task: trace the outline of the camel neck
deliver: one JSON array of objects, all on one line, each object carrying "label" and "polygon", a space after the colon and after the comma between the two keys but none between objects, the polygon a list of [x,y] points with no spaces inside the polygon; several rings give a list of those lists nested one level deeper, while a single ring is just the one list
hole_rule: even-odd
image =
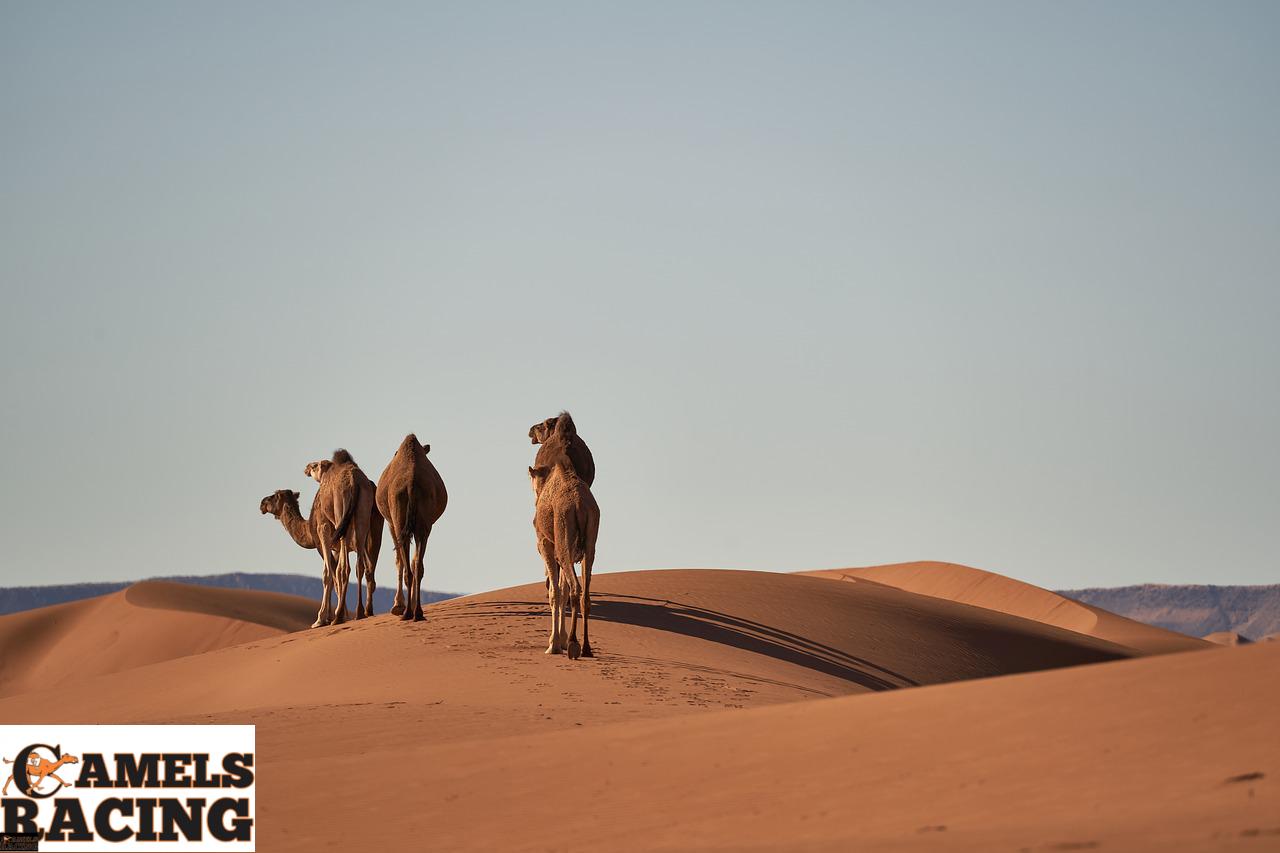
[{"label": "camel neck", "polygon": [[303,548],[312,549],[317,548],[313,529],[310,523],[300,515],[299,511],[291,506],[286,506],[280,517],[281,522],[297,544]]}]

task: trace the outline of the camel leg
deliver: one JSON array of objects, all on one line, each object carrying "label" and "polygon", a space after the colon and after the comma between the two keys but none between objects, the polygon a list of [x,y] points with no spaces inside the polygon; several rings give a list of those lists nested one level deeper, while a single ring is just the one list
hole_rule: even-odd
[{"label": "camel leg", "polygon": [[581,599],[581,608],[583,619],[583,637],[581,653],[582,657],[594,657],[588,638],[588,628],[590,608],[590,595],[589,591],[594,558],[594,543],[589,542],[586,548],[583,563],[583,579]]},{"label": "camel leg", "polygon": [[577,603],[580,588],[578,583],[575,566],[570,559],[566,564],[565,560],[560,562],[565,582],[566,599],[572,611],[571,625],[569,629],[566,650],[569,658],[575,660],[580,657],[581,649],[577,639],[578,608]]},{"label": "camel leg", "polygon": [[567,622],[567,612],[572,608],[565,588],[563,567],[560,571],[560,581],[557,585],[556,592],[556,627],[558,638],[558,644],[561,651],[567,652],[567,642],[568,634],[566,626]]},{"label": "camel leg", "polygon": [[358,598],[355,619],[358,620],[365,618],[364,586],[365,562],[357,551],[357,559],[354,571],[357,583],[357,592]]},{"label": "camel leg", "polygon": [[422,543],[419,539],[416,543],[416,549],[412,547],[405,549],[410,561],[406,573],[407,598],[405,614],[401,617],[407,621],[418,621],[420,609],[419,598],[419,573],[423,555]]},{"label": "camel leg", "polygon": [[[412,534],[407,528],[407,521],[403,536],[396,537],[394,541],[398,572],[398,583],[403,582],[405,589],[404,597],[400,599],[401,608],[399,614],[403,621],[410,621],[414,615],[409,606],[412,596],[410,573],[411,562],[410,557],[412,542]],[[393,613],[397,612],[393,605]],[[399,588],[397,594],[399,599]]]},{"label": "camel leg", "polygon": [[397,547],[396,553],[397,567],[397,587],[391,610],[392,615],[402,615],[405,609],[406,603],[406,598],[404,590],[405,570],[400,558],[400,553]]},{"label": "camel leg", "polygon": [[319,627],[329,624],[331,617],[330,601],[333,588],[333,573],[331,552],[328,547],[323,545],[320,549],[324,565],[322,580],[323,585],[322,594],[322,602],[315,621],[311,627]]},{"label": "camel leg", "polygon": [[407,596],[405,590],[405,568],[401,561],[399,549],[396,549],[397,571],[397,587],[391,610],[392,615],[400,616],[405,612]]},{"label": "camel leg", "polygon": [[335,585],[338,601],[338,605],[332,624],[342,624],[346,622],[348,616],[347,599],[350,571],[350,557],[346,542],[341,540],[337,543],[338,551]]},{"label": "camel leg", "polygon": [[374,597],[376,586],[374,577],[375,564],[367,545],[360,556],[360,563],[364,568],[363,577],[367,593],[367,601],[365,607],[365,615],[371,618],[374,614]]},{"label": "camel leg", "polygon": [[563,652],[563,647],[561,630],[559,584],[557,580],[547,586],[551,625],[548,645],[544,653],[550,655],[557,655]]},{"label": "camel leg", "polygon": [[382,516],[375,508],[372,513],[366,549],[369,559],[366,575],[368,598],[366,613],[369,617],[374,615],[375,574],[381,549],[384,521]]},{"label": "camel leg", "polygon": [[425,573],[424,564],[426,546],[431,532],[431,526],[428,526],[423,535],[418,541],[414,556],[413,571],[412,611],[414,621],[426,621],[421,600],[421,591]]},{"label": "camel leg", "polygon": [[549,549],[540,542],[538,546],[539,553],[543,557],[545,566],[547,594],[551,617],[551,629],[548,646],[544,654],[559,654],[563,651],[562,636],[562,625],[560,605],[560,588],[559,569]]}]

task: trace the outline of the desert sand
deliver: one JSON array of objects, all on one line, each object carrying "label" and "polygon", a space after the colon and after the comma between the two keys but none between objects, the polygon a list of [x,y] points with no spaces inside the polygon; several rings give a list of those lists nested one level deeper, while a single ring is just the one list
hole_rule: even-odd
[{"label": "desert sand", "polygon": [[1192,650],[1205,647],[1201,640],[1141,623],[1065,597],[1056,593],[1006,576],[958,564],[934,561],[913,562],[870,567],[811,571],[801,574],[849,581],[871,581],[922,595],[941,598],[1014,615],[1107,640],[1144,653],[1157,653]]},{"label": "desert sand", "polygon": [[39,688],[55,687],[72,680],[116,672],[172,658],[186,656],[299,630],[312,623],[317,605],[294,596],[207,587],[148,580],[112,594],[0,617],[0,697]]},{"label": "desert sand", "polygon": [[[596,575],[592,661],[543,656],[549,619],[541,582],[430,605],[425,623],[407,624],[388,616],[283,635],[240,591],[240,609],[201,604],[204,588],[156,588],[85,602],[73,625],[54,608],[26,613],[22,631],[1,621],[6,674],[60,659],[60,643],[10,645],[45,623],[61,623],[67,643],[121,629],[116,607],[155,619],[146,629],[153,645],[178,650],[193,625],[220,619],[260,634],[162,659],[116,655],[110,671],[63,673],[57,684],[9,680],[26,692],[0,699],[2,722],[250,722],[258,724],[259,849],[633,849],[1264,850],[1280,844],[1280,744],[1268,713],[1280,697],[1280,644],[1225,648],[1185,637],[1184,653],[1168,653],[1179,636],[1138,625],[1117,632],[1059,605],[1022,607],[1033,618],[874,581],[753,572],[673,570]],[[295,598],[293,606],[308,625],[316,605]],[[368,789],[355,792],[341,779],[361,779]]]}]

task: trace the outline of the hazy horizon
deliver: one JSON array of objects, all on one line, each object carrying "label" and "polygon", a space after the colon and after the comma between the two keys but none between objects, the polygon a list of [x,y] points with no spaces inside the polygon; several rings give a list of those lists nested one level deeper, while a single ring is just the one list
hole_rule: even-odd
[{"label": "hazy horizon", "polygon": [[[318,557],[297,547],[257,502],[279,487],[314,493],[302,466],[345,446],[375,480],[406,432],[428,443],[451,497],[428,547],[425,587],[464,593],[542,579],[531,529],[529,425],[568,407],[598,461],[599,571],[686,566],[794,570],[934,559],[969,564],[1055,589],[1157,583],[1269,584],[1280,574],[1280,177],[1279,6],[1265,3],[687,4],[54,4],[0,3],[0,108],[7,120],[0,170],[0,280],[4,288],[1,440],[15,453],[0,484],[0,531],[9,545],[0,587],[248,571],[319,574]],[[385,545],[378,586],[395,586],[394,556]]]}]

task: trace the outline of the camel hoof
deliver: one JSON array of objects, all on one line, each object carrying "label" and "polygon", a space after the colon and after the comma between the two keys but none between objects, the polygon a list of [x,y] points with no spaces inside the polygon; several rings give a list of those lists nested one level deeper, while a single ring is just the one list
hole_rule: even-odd
[{"label": "camel hoof", "polygon": [[420,610],[414,615],[413,620],[415,622],[422,622],[426,621],[425,616],[421,610]]},{"label": "camel hoof", "polygon": [[544,652],[544,654],[549,655],[558,655],[561,653],[561,649],[556,647],[553,645],[547,648]]},{"label": "camel hoof", "polygon": [[403,614],[405,610],[405,606],[402,604],[393,604],[390,613],[395,616],[399,616]]},{"label": "camel hoof", "polygon": [[589,644],[583,646],[581,650],[581,657],[588,658],[593,658],[594,656],[593,652]]},{"label": "camel hoof", "polygon": [[328,626],[329,622],[318,618],[311,626],[313,628]]},{"label": "camel hoof", "polygon": [[571,640],[569,643],[567,652],[568,656],[571,660],[577,660],[581,655],[581,649],[579,645],[576,641]]}]

